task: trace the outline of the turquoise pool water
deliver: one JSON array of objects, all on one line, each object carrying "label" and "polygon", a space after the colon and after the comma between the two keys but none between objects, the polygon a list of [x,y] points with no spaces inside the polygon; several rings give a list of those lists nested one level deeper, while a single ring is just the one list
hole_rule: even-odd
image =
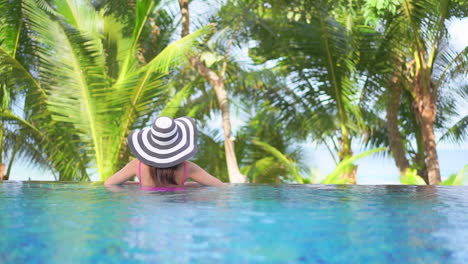
[{"label": "turquoise pool water", "polygon": [[177,192],[153,192],[139,191],[137,186],[108,189],[100,185],[3,182],[0,187],[0,263],[410,263],[468,263],[468,187],[420,186],[344,186],[322,185],[235,185],[223,188],[199,187]]}]

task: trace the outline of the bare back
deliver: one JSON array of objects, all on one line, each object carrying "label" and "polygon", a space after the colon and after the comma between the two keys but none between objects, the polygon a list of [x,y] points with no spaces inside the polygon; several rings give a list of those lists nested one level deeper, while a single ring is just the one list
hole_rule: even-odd
[{"label": "bare back", "polygon": [[141,188],[142,187],[177,187],[184,186],[185,182],[187,178],[187,162],[185,161],[181,164],[178,165],[177,168],[174,173],[175,181],[177,185],[170,184],[162,186],[157,186],[152,177],[151,178],[150,168],[149,166],[139,161],[138,164],[138,169],[137,176],[139,180]]}]

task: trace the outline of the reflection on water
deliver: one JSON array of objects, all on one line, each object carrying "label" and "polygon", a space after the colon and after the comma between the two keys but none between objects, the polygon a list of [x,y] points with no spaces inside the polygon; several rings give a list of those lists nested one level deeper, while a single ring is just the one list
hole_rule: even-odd
[{"label": "reflection on water", "polygon": [[151,192],[138,190],[138,186],[107,187],[83,184],[64,184],[5,182],[0,184],[0,263],[66,263],[70,262],[91,263],[105,262],[126,263],[331,263],[468,263],[468,187],[427,186],[285,185],[233,185],[225,188],[205,187],[194,187],[174,192]]}]

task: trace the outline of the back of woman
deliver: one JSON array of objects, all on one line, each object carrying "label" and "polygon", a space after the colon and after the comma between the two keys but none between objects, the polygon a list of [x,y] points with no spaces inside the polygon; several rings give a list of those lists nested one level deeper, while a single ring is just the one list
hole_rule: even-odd
[{"label": "back of woman", "polygon": [[212,176],[193,162],[187,161],[190,158],[197,152],[197,130],[194,120],[188,117],[183,117],[175,119],[163,116],[157,118],[153,126],[132,132],[128,137],[128,144],[132,154],[137,158],[130,162],[123,168],[108,179],[105,183],[106,185],[121,184],[128,180],[136,175],[139,180],[140,188],[174,188],[187,186],[187,179],[192,179],[197,182],[204,185],[220,186],[225,185],[218,179]]}]

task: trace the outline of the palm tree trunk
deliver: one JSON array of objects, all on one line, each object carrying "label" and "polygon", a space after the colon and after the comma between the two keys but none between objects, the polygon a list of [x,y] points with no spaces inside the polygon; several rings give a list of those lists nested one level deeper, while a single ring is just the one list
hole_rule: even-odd
[{"label": "palm tree trunk", "polygon": [[[342,82],[337,78],[337,74],[335,70],[337,61],[333,58],[332,53],[330,41],[328,38],[327,32],[328,28],[324,19],[319,19],[320,27],[322,31],[322,37],[323,45],[325,48],[325,53],[327,64],[329,78],[335,94],[335,99],[336,101],[340,126],[341,137],[340,140],[340,147],[338,155],[341,161],[352,156],[351,142],[351,138],[348,132],[347,123],[347,115],[343,101]],[[347,181],[354,184],[356,183],[357,167],[358,166],[352,165],[349,170],[343,173],[342,177],[349,180]]]},{"label": "palm tree trunk", "polygon": [[420,125],[424,144],[426,157],[425,162],[428,175],[428,183],[432,185],[441,183],[439,162],[436,147],[436,143],[434,131],[434,126],[437,110],[435,99],[436,94],[435,94],[433,85],[430,81],[425,88],[423,87],[421,78],[417,74],[415,84],[413,88],[414,90],[414,96],[413,107],[415,111],[417,121]]},{"label": "palm tree trunk", "polygon": [[4,177],[4,180],[9,180],[9,179],[11,172],[12,167],[15,159],[20,147],[20,144],[16,143],[15,142],[14,148],[13,148],[10,160],[9,159],[7,170]]},{"label": "palm tree trunk", "polygon": [[[351,149],[351,141],[348,136],[346,127],[343,123],[341,127],[342,136],[340,140],[340,149],[338,154],[341,161],[352,156],[354,154],[353,153]],[[350,184],[356,184],[357,182],[357,166],[353,164],[354,165],[351,165],[349,169],[344,172],[342,176],[343,178],[347,179]]]},{"label": "palm tree trunk", "polygon": [[401,88],[398,83],[398,79],[396,76],[392,78],[390,87],[387,91],[389,97],[387,102],[386,109],[386,116],[387,134],[389,142],[390,149],[394,158],[396,164],[399,170],[401,177],[405,176],[406,172],[409,167],[409,162],[405,155],[405,148],[398,127],[398,109],[400,104]]},{"label": "palm tree trunk", "polygon": [[246,177],[240,173],[238,166],[237,159],[235,155],[234,142],[232,139],[230,115],[227,92],[224,86],[224,81],[213,71],[207,67],[204,63],[200,61],[199,57],[194,56],[189,59],[191,64],[197,71],[197,72],[207,80],[208,80],[215,90],[217,97],[218,103],[222,113],[222,123],[224,134],[224,143],[226,156],[226,160],[228,169],[229,177],[231,183],[246,183]]},{"label": "palm tree trunk", "polygon": [[343,174],[343,177],[347,179],[349,179],[349,183],[352,184],[356,184],[357,182],[357,172],[358,166],[353,164],[347,172]]},{"label": "palm tree trunk", "polygon": [[[212,85],[215,91],[220,109],[222,113],[222,123],[224,134],[224,141],[226,160],[228,169],[229,177],[231,183],[246,183],[246,177],[240,173],[235,153],[234,142],[232,138],[230,115],[227,90],[225,88],[223,77],[219,75],[210,69],[200,60],[198,56],[193,56],[189,58],[191,64],[197,71],[203,77]],[[182,19],[182,31],[181,36],[183,37],[189,34],[189,17],[188,0],[179,0],[179,4],[181,9]]]},{"label": "palm tree trunk", "polygon": [[428,174],[426,165],[425,160],[425,145],[424,140],[422,134],[421,127],[417,126],[416,129],[415,137],[416,135],[417,152],[414,157],[413,162],[415,165],[416,163],[417,170],[417,174],[421,177],[423,178],[427,185],[428,184],[429,184]]},{"label": "palm tree trunk", "polygon": [[433,185],[438,184],[441,182],[440,170],[436,146],[435,136],[434,132],[433,123],[423,118],[422,129],[423,136],[425,143],[426,159],[427,175],[428,173],[429,184]]},{"label": "palm tree trunk", "polygon": [[[415,130],[416,148],[417,146],[416,152],[412,158],[411,162],[412,162],[414,168],[415,166],[417,170],[417,174],[429,185],[429,178],[428,180],[427,170],[425,162],[425,145],[421,129],[417,120],[418,115],[415,108],[411,107],[411,115],[408,117],[411,118],[411,122],[415,124]],[[411,106],[415,105],[414,101],[414,97],[410,94],[410,98]]]}]

